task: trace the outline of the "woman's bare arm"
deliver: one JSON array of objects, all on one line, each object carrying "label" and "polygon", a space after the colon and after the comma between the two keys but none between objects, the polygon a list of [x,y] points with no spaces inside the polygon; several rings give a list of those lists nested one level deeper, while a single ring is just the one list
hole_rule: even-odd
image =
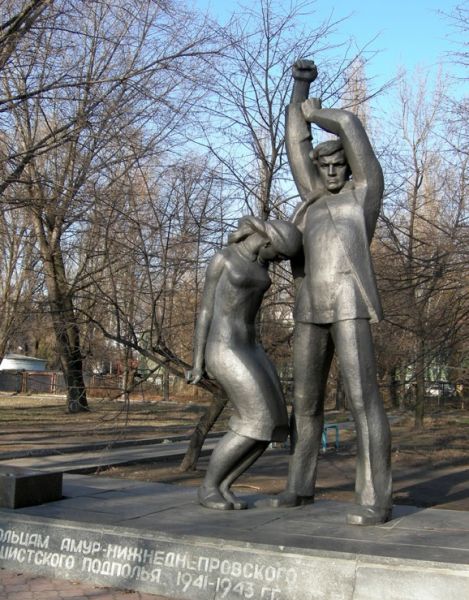
[{"label": "woman's bare arm", "polygon": [[225,258],[220,251],[212,259],[207,269],[201,306],[197,321],[194,339],[193,362],[193,369],[188,383],[196,384],[202,379],[204,372],[204,364],[205,348],[213,314],[215,299],[215,294],[217,286],[225,265]]}]

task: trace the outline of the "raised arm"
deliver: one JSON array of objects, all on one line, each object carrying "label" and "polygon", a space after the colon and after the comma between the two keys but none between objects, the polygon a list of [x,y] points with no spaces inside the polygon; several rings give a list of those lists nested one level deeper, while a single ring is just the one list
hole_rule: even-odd
[{"label": "raised arm", "polygon": [[347,161],[351,170],[355,189],[366,188],[366,193],[381,198],[384,186],[382,170],[373,150],[367,134],[359,118],[350,112],[338,109],[319,109],[312,99],[302,102],[302,112],[306,121],[317,125],[324,130],[339,136],[343,145]]},{"label": "raised arm", "polygon": [[212,259],[207,269],[201,306],[196,325],[194,338],[193,361],[193,368],[187,377],[188,382],[192,384],[198,383],[202,378],[204,374],[205,354],[205,349],[208,335],[213,315],[216,288],[225,264],[225,259],[222,253],[218,252]]},{"label": "raised arm", "polygon": [[291,171],[300,196],[303,202],[309,203],[318,196],[318,189],[321,184],[310,156],[312,145],[311,126],[305,119],[301,107],[303,102],[308,98],[310,86],[317,76],[317,70],[313,61],[301,59],[295,62],[292,68],[292,75],[294,79],[291,102],[286,111],[286,123],[285,138],[287,155]]}]

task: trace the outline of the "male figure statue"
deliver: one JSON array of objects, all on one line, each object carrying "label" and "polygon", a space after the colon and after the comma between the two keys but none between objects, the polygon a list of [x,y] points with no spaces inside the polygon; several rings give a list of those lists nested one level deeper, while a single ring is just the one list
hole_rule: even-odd
[{"label": "male figure statue", "polygon": [[[294,343],[294,408],[291,425],[292,445],[287,490],[272,500],[273,506],[293,506],[313,500],[323,421],[325,385],[335,349],[348,402],[355,421],[357,433],[356,503],[347,515],[347,523],[366,525],[388,521],[391,511],[390,429],[379,394],[370,322],[378,321],[382,315],[369,249],[380,208],[383,190],[382,171],[360,120],[350,112],[334,109],[322,109],[318,100],[308,98],[310,84],[318,75],[313,61],[299,60],[293,66],[294,83],[292,100],[287,110],[286,143],[290,167],[302,201],[295,211],[293,220],[303,234],[304,257],[292,264],[297,289]],[[310,122],[339,137],[312,148]]]}]

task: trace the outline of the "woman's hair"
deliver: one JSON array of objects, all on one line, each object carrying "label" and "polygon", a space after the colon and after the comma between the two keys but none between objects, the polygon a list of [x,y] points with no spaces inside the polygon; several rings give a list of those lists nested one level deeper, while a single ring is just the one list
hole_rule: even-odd
[{"label": "woman's hair", "polygon": [[253,216],[245,216],[238,220],[238,226],[236,230],[228,236],[228,244],[233,244],[238,243],[242,241],[254,233],[259,233],[264,236],[266,235],[265,231],[264,222],[260,219]]},{"label": "woman's hair", "polygon": [[300,232],[295,225],[290,222],[280,220],[264,221],[253,216],[245,216],[239,220],[237,230],[232,233],[228,238],[228,244],[234,244],[242,241],[254,233],[258,233],[272,243],[278,253],[290,258],[297,254],[301,247],[302,243],[302,237]]}]

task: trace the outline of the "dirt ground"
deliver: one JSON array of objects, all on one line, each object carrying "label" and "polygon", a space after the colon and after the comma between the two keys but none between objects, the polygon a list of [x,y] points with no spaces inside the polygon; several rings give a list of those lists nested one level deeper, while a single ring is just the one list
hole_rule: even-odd
[{"label": "dirt ground", "polygon": [[[189,434],[205,406],[185,397],[169,403],[155,397],[152,401],[133,401],[129,403],[104,400],[92,400],[90,413],[71,415],[66,412],[65,399],[60,397],[14,396],[3,394],[0,398],[0,454],[4,455],[16,451],[51,451],[55,448],[74,445],[127,440],[163,438],[178,434]],[[395,503],[463,510],[469,510],[469,411],[448,409],[433,412],[426,417],[424,431],[414,432],[412,415],[389,411],[393,439],[392,452]],[[346,423],[340,433],[340,446],[338,451],[331,448],[321,455],[318,474],[317,497],[341,500],[353,500],[355,464],[355,433],[350,417],[347,413],[328,412],[325,420],[330,423]],[[284,488],[288,467],[288,448],[271,449],[234,485],[239,494],[252,492],[270,494],[279,492]],[[146,464],[113,468],[100,472],[105,475],[150,481],[168,482],[178,485],[199,485],[209,461],[205,458],[200,460],[196,471],[185,473],[180,471],[177,464]],[[229,409],[217,423],[216,429],[222,431],[226,426]]]}]

